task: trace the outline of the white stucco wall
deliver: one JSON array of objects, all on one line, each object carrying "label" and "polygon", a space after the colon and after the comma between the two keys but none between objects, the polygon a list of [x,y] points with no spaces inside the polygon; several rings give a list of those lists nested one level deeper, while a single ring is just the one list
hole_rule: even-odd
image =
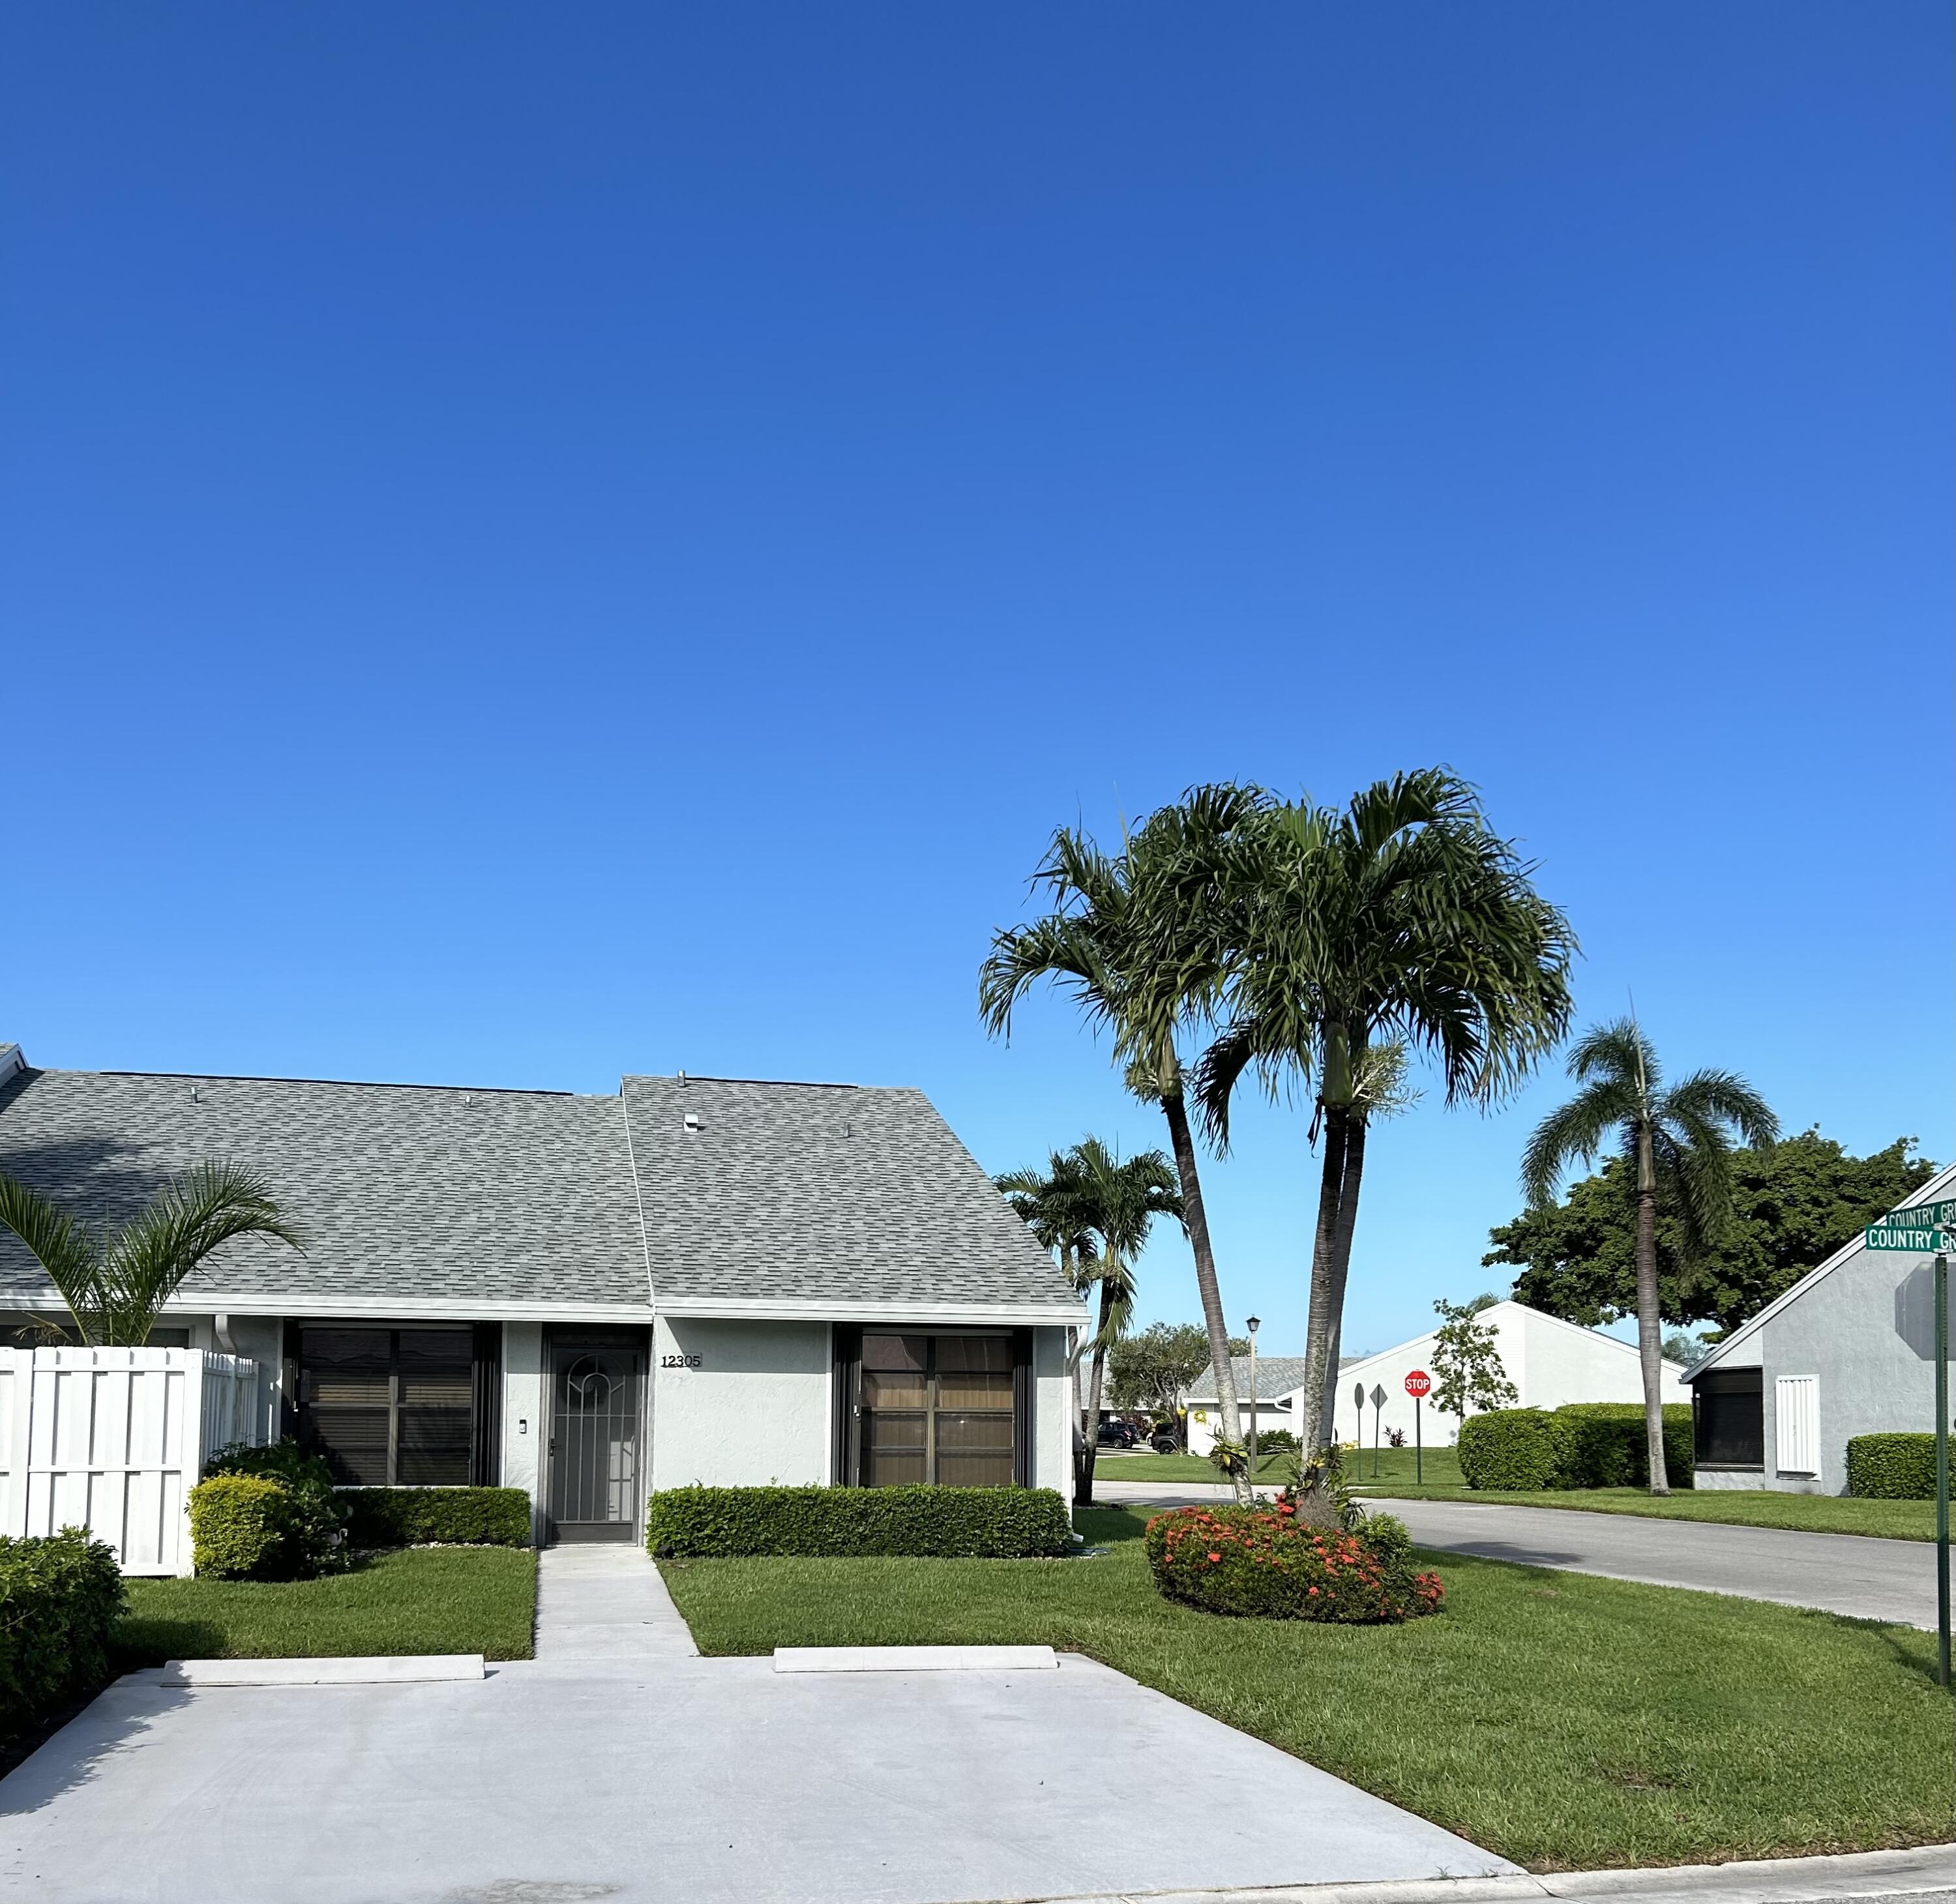
[{"label": "white stucco wall", "polygon": [[[722,1486],[825,1483],[831,1479],[831,1332],[826,1323],[660,1318],[655,1324],[651,1367],[651,1486],[655,1489],[699,1483]],[[699,1367],[667,1367],[669,1358],[697,1357]]]},{"label": "white stucco wall", "polygon": [[[1188,1452],[1206,1458],[1213,1446],[1220,1428],[1220,1414],[1213,1403],[1191,1404],[1187,1423]],[[1259,1395],[1256,1411],[1257,1431],[1260,1436],[1279,1430],[1295,1433],[1295,1417],[1292,1408],[1279,1408],[1276,1404],[1281,1398],[1268,1398]],[[1245,1398],[1239,1396],[1239,1417],[1247,1436],[1250,1412]],[[1118,1476],[1118,1469],[1109,1471]]]},{"label": "white stucco wall", "polygon": [[1033,1332],[1033,1367],[1035,1385],[1033,1455],[1034,1485],[1057,1490],[1070,1505],[1073,1498],[1072,1441],[1074,1420],[1072,1386],[1066,1367],[1067,1330],[1059,1328],[1036,1328]]},{"label": "white stucco wall", "polygon": [[533,1538],[541,1539],[543,1530],[538,1472],[548,1432],[547,1393],[543,1360],[543,1327],[539,1322],[508,1322],[503,1326],[502,1348],[503,1382],[500,1484],[525,1489],[532,1496]]}]

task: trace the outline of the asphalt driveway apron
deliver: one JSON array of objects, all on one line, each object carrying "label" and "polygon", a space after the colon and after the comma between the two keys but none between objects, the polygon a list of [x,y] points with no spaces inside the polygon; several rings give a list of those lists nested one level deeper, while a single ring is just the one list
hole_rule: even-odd
[{"label": "asphalt driveway apron", "polygon": [[[776,1673],[769,1659],[699,1659],[650,1561],[633,1549],[579,1549],[544,1556],[536,1660],[494,1666],[476,1683],[213,1688],[165,1686],[154,1674],[124,1679],[0,1785],[0,1893],[61,1904],[564,1904],[604,1898],[687,1904],[916,1904],[1130,1890],[1424,1878],[1512,1871],[1515,1868],[1434,1826],[1084,1658],[1062,1655],[1058,1670]],[[1108,1764],[1156,1768],[1143,1805],[1109,1808]]]}]

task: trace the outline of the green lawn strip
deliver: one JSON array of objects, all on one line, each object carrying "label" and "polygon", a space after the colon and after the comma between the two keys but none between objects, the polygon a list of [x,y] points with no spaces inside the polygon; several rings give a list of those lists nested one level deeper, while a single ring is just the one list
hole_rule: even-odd
[{"label": "green lawn strip", "polygon": [[1448,1587],[1445,1612],[1398,1628],[1355,1628],[1209,1616],[1163,1600],[1153,1589],[1137,1538],[1144,1515],[1107,1510],[1081,1515],[1081,1531],[1106,1552],[1064,1561],[719,1560],[664,1563],[664,1576],[705,1653],[763,1653],[777,1644],[1043,1642],[1085,1653],[1538,1871],[1844,1852],[1942,1840],[1949,1822],[1948,1699],[1932,1685],[1933,1636],[1761,1603],[1456,1556],[1431,1556]]},{"label": "green lawn strip", "polygon": [[1368,1480],[1365,1490],[1405,1498],[1510,1503],[1560,1509],[1920,1540],[1935,1539],[1933,1502],[1876,1499],[1752,1491],[1681,1492],[1661,1499],[1633,1488],[1542,1492],[1485,1490],[1382,1483],[1375,1489]]},{"label": "green lawn strip", "polygon": [[[1218,1484],[1222,1477],[1207,1460],[1185,1455],[1118,1454],[1103,1450],[1096,1460],[1096,1480]],[[1412,1483],[1416,1469],[1414,1449],[1386,1448],[1377,1452],[1378,1483]],[[1447,1448],[1424,1449],[1420,1469],[1428,1483],[1457,1486],[1461,1479],[1453,1448]],[[1374,1485],[1375,1452],[1368,1448],[1361,1455],[1346,1451],[1346,1478],[1355,1484]],[[1260,1459],[1257,1477],[1259,1483],[1281,1481],[1288,1477],[1288,1456],[1274,1455]]]},{"label": "green lawn strip", "polygon": [[532,1657],[535,1597],[536,1556],[528,1550],[484,1546],[408,1549],[375,1555],[350,1573],[314,1580],[273,1584],[194,1579],[130,1579],[128,1610],[113,1635],[118,1666],[124,1670],[180,1658],[316,1657],[479,1653],[494,1660]]}]

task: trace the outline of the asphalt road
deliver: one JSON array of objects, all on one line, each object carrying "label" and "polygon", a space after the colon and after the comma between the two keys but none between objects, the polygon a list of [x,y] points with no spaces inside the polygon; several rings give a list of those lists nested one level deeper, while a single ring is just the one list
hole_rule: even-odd
[{"label": "asphalt road", "polygon": [[[1932,1543],[1491,1503],[1380,1499],[1376,1503],[1402,1518],[1420,1546],[1506,1561],[1749,1597],[1933,1630],[1936,1622],[1935,1550]],[[1227,1489],[1125,1483],[1096,1478],[1096,1496],[1107,1502],[1168,1505],[1227,1499]]]}]

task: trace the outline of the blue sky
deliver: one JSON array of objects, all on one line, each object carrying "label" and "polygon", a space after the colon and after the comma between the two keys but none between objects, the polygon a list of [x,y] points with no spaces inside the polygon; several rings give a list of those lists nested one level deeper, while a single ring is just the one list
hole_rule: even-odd
[{"label": "blue sky", "polygon": [[[1297,7],[43,7],[11,14],[0,148],[1,522],[10,882],[0,953],[0,1029],[41,1064],[610,1089],[625,1070],[918,1083],[992,1169],[1093,1130],[1134,1149],[1163,1136],[1057,1001],[1027,1010],[1009,1047],[986,1042],[973,1011],[975,968],[1057,823],[1107,831],[1199,780],[1238,777],[1331,799],[1399,767],[1445,761],[1475,781],[1579,932],[1585,1020],[1636,1005],[1670,1064],[1743,1070],[1793,1127],[1951,1155],[1950,16],[1935,5]],[[1422,1105],[1374,1140],[1346,1332],[1358,1348],[1415,1333],[1435,1294],[1469,1295],[1554,1074],[1491,1118]],[[1226,1303],[1281,1351],[1301,1336],[1313,1173],[1301,1114],[1251,1113],[1209,1181]],[[1146,1313],[1196,1314],[1186,1249],[1165,1239],[1144,1266]]]}]

